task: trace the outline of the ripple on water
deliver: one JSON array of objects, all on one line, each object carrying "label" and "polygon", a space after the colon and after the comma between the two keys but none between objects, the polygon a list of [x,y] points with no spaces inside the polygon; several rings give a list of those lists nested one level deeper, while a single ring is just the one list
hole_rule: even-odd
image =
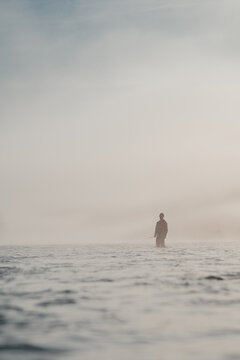
[{"label": "ripple on water", "polygon": [[0,310],[7,311],[23,312],[24,311],[22,307],[17,306],[9,304],[5,303],[7,304],[4,304],[0,305]]},{"label": "ripple on water", "polygon": [[18,273],[20,270],[20,268],[13,266],[3,266],[1,267],[0,268],[0,276],[11,275],[14,273]]},{"label": "ripple on water", "polygon": [[212,275],[208,275],[210,276],[207,276],[203,279],[210,280],[218,280],[219,281],[224,280],[224,278],[220,276]]},{"label": "ripple on water", "polygon": [[56,298],[58,299],[54,299],[49,301],[46,301],[40,302],[36,305],[44,307],[55,306],[59,306],[74,304],[77,302],[74,299],[70,298]]},{"label": "ripple on water", "polygon": [[2,326],[6,324],[7,324],[7,322],[6,317],[2,314],[0,314],[0,326]]},{"label": "ripple on water", "polygon": [[227,273],[224,275],[227,279],[232,280],[239,280],[240,278],[240,272],[236,272],[232,273]]},{"label": "ripple on water", "polygon": [[58,354],[63,352],[67,352],[67,350],[65,349],[53,348],[49,347],[45,347],[31,344],[25,343],[22,343],[18,344],[4,344],[0,345],[0,352],[12,352],[16,353],[21,352],[25,352],[30,353],[28,352],[35,353],[47,353]]}]

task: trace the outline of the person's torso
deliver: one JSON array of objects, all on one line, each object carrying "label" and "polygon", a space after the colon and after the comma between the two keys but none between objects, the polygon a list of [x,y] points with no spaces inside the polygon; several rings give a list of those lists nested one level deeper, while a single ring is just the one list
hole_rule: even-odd
[{"label": "person's torso", "polygon": [[166,233],[167,231],[167,222],[164,220],[159,220],[157,223],[157,233],[159,234]]}]

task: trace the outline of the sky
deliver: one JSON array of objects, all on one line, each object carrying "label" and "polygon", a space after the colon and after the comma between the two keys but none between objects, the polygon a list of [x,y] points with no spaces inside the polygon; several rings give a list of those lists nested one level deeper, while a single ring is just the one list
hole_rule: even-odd
[{"label": "sky", "polygon": [[0,7],[0,103],[0,164],[1,168],[0,205],[0,244],[79,243],[100,241],[150,241],[159,212],[164,212],[169,225],[168,241],[188,238],[194,241],[204,238],[230,239],[240,236],[240,174],[239,165],[240,135],[239,109],[240,75],[239,17],[240,5],[239,0],[67,0],[0,0]]}]

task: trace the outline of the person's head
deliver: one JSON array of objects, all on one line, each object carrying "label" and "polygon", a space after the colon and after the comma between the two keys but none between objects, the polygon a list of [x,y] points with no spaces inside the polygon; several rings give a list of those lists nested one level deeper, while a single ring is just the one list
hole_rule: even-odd
[{"label": "person's head", "polygon": [[162,214],[161,212],[159,216],[160,220],[163,220],[164,216],[163,212]]}]

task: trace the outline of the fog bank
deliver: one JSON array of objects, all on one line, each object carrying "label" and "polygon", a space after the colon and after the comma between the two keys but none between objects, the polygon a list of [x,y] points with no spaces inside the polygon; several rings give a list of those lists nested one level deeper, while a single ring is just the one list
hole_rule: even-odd
[{"label": "fog bank", "polygon": [[67,1],[27,1],[2,1],[0,5],[1,45],[3,55],[0,61],[1,81],[0,88],[1,100],[0,144],[1,184],[0,226],[1,244],[30,243],[76,243],[111,240],[115,241],[144,239],[152,235],[159,212],[164,212],[170,228],[169,239],[227,238],[239,238],[240,176],[238,165],[240,124],[239,119],[239,56],[238,35],[240,26],[237,17],[240,5],[237,1],[183,1],[146,1]]}]

